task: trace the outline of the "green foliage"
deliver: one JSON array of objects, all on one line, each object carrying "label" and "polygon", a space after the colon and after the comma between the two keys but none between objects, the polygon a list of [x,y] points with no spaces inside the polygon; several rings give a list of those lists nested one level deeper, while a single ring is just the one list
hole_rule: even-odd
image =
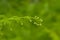
[{"label": "green foliage", "polygon": [[[25,16],[25,17],[17,17],[17,16],[15,16],[10,18],[7,18],[6,17],[1,20],[0,20],[0,34],[1,35],[0,38],[1,40],[5,39],[5,40],[7,40],[7,39],[10,40],[10,39],[12,40],[12,39],[15,39],[15,38],[19,37],[18,40],[20,40],[23,39],[23,40],[26,39],[26,40],[29,40],[30,38],[33,35],[33,28],[35,30],[37,28],[40,27],[41,29],[40,25],[42,21],[41,21],[42,19],[39,18],[39,17],[36,16],[34,17]],[[22,37],[22,38],[21,38]],[[24,39],[23,38],[24,38]],[[17,40],[17,39],[16,40]]]},{"label": "green foliage", "polygon": [[0,0],[0,40],[60,40],[60,0]]},{"label": "green foliage", "polygon": [[[6,18],[6,17],[0,20],[0,40],[56,40],[58,39],[59,40],[58,36],[52,31],[46,28],[47,27],[42,27],[42,22],[44,21],[40,18],[36,16],[34,17],[27,16],[23,17],[14,16],[10,18]],[[43,38],[44,38],[45,39],[43,39]]]}]

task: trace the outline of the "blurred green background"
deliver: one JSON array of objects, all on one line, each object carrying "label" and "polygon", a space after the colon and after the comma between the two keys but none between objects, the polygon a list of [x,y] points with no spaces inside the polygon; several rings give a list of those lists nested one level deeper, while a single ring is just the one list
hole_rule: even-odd
[{"label": "blurred green background", "polygon": [[[60,0],[0,0],[0,40],[60,40]],[[37,26],[33,24],[34,21],[33,19],[33,22],[29,23],[31,22],[26,22],[29,20],[27,19],[21,19],[19,22],[18,20],[16,21],[15,19],[13,20],[8,20],[9,18],[13,18],[13,16],[22,17],[27,16],[31,16],[32,17],[37,16],[41,18],[42,20],[43,18],[42,26]],[[24,24],[22,27],[20,24],[22,21]],[[9,29],[12,28],[11,30]],[[17,22],[18,21],[18,23]]]}]

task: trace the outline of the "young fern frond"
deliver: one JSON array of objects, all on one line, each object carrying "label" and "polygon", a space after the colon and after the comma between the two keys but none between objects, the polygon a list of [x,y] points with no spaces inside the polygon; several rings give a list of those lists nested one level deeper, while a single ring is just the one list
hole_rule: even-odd
[{"label": "young fern frond", "polygon": [[[15,38],[16,36],[22,36],[25,37],[24,35],[28,36],[26,37],[27,40],[27,37],[29,37],[30,35],[30,33],[33,34],[33,32],[34,30],[39,30],[39,29],[42,29],[40,27],[42,22],[43,22],[41,21],[42,19],[39,18],[39,17],[36,16],[35,17],[25,16],[25,17],[18,17],[18,16],[13,16],[13,17],[10,17],[10,18],[4,17],[3,19],[0,20],[0,35],[1,35],[1,39],[3,36],[5,36],[10,39],[12,38]],[[38,26],[38,27],[37,26]],[[28,34],[28,35],[27,35]],[[5,37],[4,38],[5,38]]]},{"label": "young fern frond", "polygon": [[27,20],[31,22],[33,21],[35,25],[36,24],[37,25],[41,23],[43,20],[36,16],[35,17],[31,17],[27,16],[23,17],[14,16],[10,18],[7,18],[0,20],[0,24],[2,22],[6,23],[10,23],[10,21],[14,21],[13,20],[18,22],[22,21],[21,22],[25,20]]},{"label": "young fern frond", "polygon": [[[39,17],[36,16],[35,17],[31,17],[32,16],[18,17],[18,16],[13,16],[13,17],[7,18],[7,17],[4,17],[3,19],[0,20],[0,40],[7,40],[7,39],[10,40],[10,39],[17,39],[18,36],[19,40],[25,40],[26,39],[26,40],[29,40],[30,38],[34,40],[37,40],[37,37],[40,37],[39,39],[41,39],[41,36],[43,36],[43,37],[47,37],[47,36],[44,36],[44,35],[51,35],[54,34],[52,37],[53,37],[53,39],[55,39],[55,36],[59,37],[57,35],[54,34],[55,34],[50,31],[50,30],[47,29],[46,27],[42,27],[42,22],[44,21]],[[57,37],[56,39],[58,39]],[[48,36],[48,37],[51,38]],[[42,39],[45,40],[45,39]],[[56,35],[54,36],[54,35]],[[23,39],[23,38],[25,38]],[[50,34],[49,34],[50,33]],[[34,38],[33,38],[34,37]]]}]

